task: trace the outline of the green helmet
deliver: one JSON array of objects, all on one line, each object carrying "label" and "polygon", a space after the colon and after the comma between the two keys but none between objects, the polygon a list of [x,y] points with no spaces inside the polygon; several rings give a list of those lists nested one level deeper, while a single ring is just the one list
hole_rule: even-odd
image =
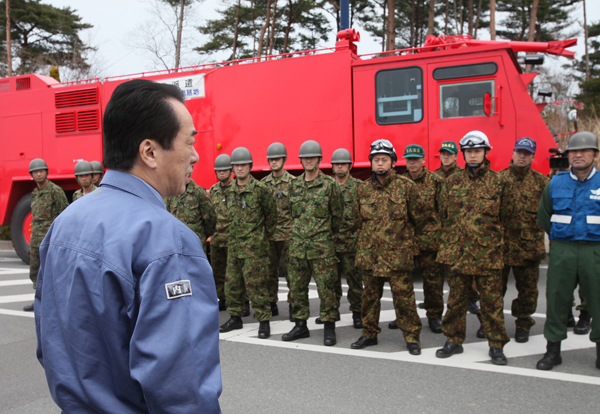
[{"label": "green helmet", "polygon": [[282,143],[276,142],[275,142],[268,147],[266,159],[276,158],[287,158],[287,152],[286,148]]},{"label": "green helmet", "polygon": [[48,170],[48,169],[47,165],[43,159],[38,158],[32,160],[29,165],[29,172],[31,173],[35,171],[42,170]]},{"label": "green helmet", "polygon": [[91,163],[93,170],[94,173],[98,173],[103,174],[104,172],[104,168],[102,163],[98,161],[93,161],[89,162]]},{"label": "green helmet", "polygon": [[90,174],[93,174],[94,172],[93,168],[90,162],[82,160],[78,162],[75,166],[75,176]]},{"label": "green helmet", "polygon": [[339,163],[340,164],[346,164],[344,163],[352,164],[352,159],[351,155],[349,151],[343,148],[339,148],[333,152],[331,160],[331,164]]},{"label": "green helmet", "polygon": [[253,164],[251,153],[247,148],[243,147],[238,147],[232,151],[231,158],[231,165],[246,164]]},{"label": "green helmet", "polygon": [[215,171],[231,170],[232,169],[230,156],[226,154],[221,154],[215,159],[214,168]]},{"label": "green helmet", "polygon": [[318,157],[322,157],[322,152],[321,147],[319,143],[313,140],[308,140],[303,143],[300,148],[299,153],[299,158]]},{"label": "green helmet", "polygon": [[598,140],[597,136],[593,133],[585,131],[581,131],[574,134],[570,138],[567,146],[566,151],[574,150],[593,149],[597,151],[599,150],[598,145]]}]

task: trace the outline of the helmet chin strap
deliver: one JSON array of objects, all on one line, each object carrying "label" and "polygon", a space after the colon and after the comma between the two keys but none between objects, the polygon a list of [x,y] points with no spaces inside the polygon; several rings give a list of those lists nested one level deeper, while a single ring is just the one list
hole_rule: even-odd
[{"label": "helmet chin strap", "polygon": [[342,173],[336,172],[335,171],[335,175],[338,177],[344,177],[348,175],[349,171],[347,171]]},{"label": "helmet chin strap", "polygon": [[393,169],[388,169],[390,170],[380,171],[374,171],[375,174],[379,176],[385,176],[389,174],[392,170]]}]

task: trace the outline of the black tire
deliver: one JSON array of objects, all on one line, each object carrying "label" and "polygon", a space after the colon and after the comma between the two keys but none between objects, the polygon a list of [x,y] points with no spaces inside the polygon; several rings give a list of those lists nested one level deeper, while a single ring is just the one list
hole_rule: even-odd
[{"label": "black tire", "polygon": [[10,227],[12,244],[16,252],[23,262],[29,265],[30,261],[29,245],[25,239],[23,232],[23,224],[27,216],[31,211],[31,192],[22,197],[14,208],[11,219]]}]

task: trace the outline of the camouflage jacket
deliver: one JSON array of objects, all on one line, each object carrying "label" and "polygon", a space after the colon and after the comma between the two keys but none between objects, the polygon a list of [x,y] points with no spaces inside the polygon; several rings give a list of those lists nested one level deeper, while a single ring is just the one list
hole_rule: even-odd
[{"label": "camouflage jacket", "polygon": [[277,209],[275,201],[269,190],[264,184],[250,176],[249,182],[243,187],[239,187],[237,183],[232,186],[227,195],[227,212],[230,225],[229,232],[228,255],[237,258],[247,258],[267,256],[269,248],[269,238],[273,236],[277,221]]},{"label": "camouflage jacket", "polygon": [[327,258],[335,255],[333,237],[339,230],[343,212],[343,203],[340,191],[333,178],[325,175],[320,170],[316,179],[306,182],[304,173],[293,181],[291,188],[291,198],[293,222],[291,241],[289,252],[289,256],[310,259]]},{"label": "camouflage jacket", "polygon": [[464,170],[463,168],[458,166],[456,161],[454,161],[453,165],[447,170],[449,171],[444,171],[441,166],[437,170],[433,171],[433,172],[439,176],[444,178],[448,178],[451,175],[460,171]]},{"label": "camouflage jacket", "polygon": [[277,241],[284,241],[289,239],[292,223],[290,196],[290,190],[291,184],[295,177],[285,170],[283,175],[276,178],[271,174],[265,177],[261,180],[269,189],[275,199],[277,207],[277,223],[274,235],[270,240]]},{"label": "camouflage jacket", "polygon": [[35,188],[31,195],[32,228],[32,232],[30,244],[33,247],[39,247],[47,232],[55,218],[67,207],[69,203],[63,190],[57,185],[48,180],[46,187],[42,190]]},{"label": "camouflage jacket", "polygon": [[538,261],[545,258],[544,232],[537,221],[537,211],[545,186],[550,180],[545,176],[529,167],[520,170],[514,167],[512,160],[510,167],[498,173],[507,179],[508,183],[506,193],[507,202],[511,210],[510,219],[505,226],[504,233],[505,242],[504,247],[504,257],[505,265],[512,266],[522,266],[528,264],[527,261]]},{"label": "camouflage jacket", "polygon": [[505,178],[490,170],[488,164],[478,170],[475,176],[468,170],[463,170],[450,176],[445,184],[446,188],[442,214],[444,230],[441,239],[441,243],[437,258],[437,262],[450,265],[452,273],[458,273],[478,275],[487,275],[487,269],[502,269],[503,265],[502,249],[504,241],[504,225],[509,218],[509,209],[505,195],[507,182]]},{"label": "camouflage jacket", "polygon": [[215,231],[216,224],[217,220],[215,211],[212,202],[205,189],[197,185],[192,178],[186,187],[186,191],[182,195],[165,198],[165,204],[168,211],[185,224],[198,235],[198,236],[206,253],[206,241]]},{"label": "camouflage jacket", "polygon": [[414,266],[413,256],[416,251],[415,235],[415,228],[420,229],[426,219],[421,210],[421,204],[417,184],[393,171],[381,185],[375,175],[363,183],[358,190],[360,225],[358,236],[358,246],[356,258],[357,267],[367,270],[373,271],[374,276],[389,276],[390,271],[400,271],[407,272],[412,270]]},{"label": "camouflage jacket", "polygon": [[227,194],[235,184],[235,180],[231,178],[230,184],[226,186],[222,186],[220,182],[218,182],[211,187],[209,191],[209,196],[212,202],[216,215],[216,224],[215,231],[211,237],[211,245],[215,247],[228,247],[229,229],[230,224],[227,212]]},{"label": "camouflage jacket", "polygon": [[339,232],[334,235],[334,243],[336,252],[343,253],[356,252],[357,247],[358,233],[357,233],[360,223],[358,198],[357,193],[358,189],[364,182],[349,175],[347,182],[342,185],[338,185],[342,196],[343,204],[343,214]]},{"label": "camouflage jacket", "polygon": [[[73,193],[72,200],[73,202],[77,200],[82,197],[83,197],[83,189],[79,189]],[[97,185],[96,187],[93,183],[92,185],[92,189],[91,190],[92,192],[97,189]]]},{"label": "camouflage jacket", "polygon": [[444,200],[443,191],[445,191],[444,183],[446,181],[424,167],[422,173],[414,180],[407,169],[404,175],[417,185],[421,201],[421,210],[425,216],[425,222],[419,231],[415,233],[415,237],[419,251],[437,251],[439,248],[442,229],[441,224],[441,218],[442,204]]}]

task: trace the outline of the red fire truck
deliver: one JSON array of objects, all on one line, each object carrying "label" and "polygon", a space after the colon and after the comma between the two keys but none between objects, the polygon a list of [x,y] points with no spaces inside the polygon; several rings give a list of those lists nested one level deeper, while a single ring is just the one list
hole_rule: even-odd
[{"label": "red fire truck", "polygon": [[187,98],[186,105],[193,116],[197,132],[196,148],[200,158],[193,177],[200,186],[208,187],[216,181],[212,166],[215,157],[241,146],[249,148],[254,158],[253,171],[259,176],[268,171],[266,148],[273,142],[285,143],[289,155],[286,168],[293,171],[302,169],[297,156],[301,143],[309,139],[318,140],[324,151],[323,168],[328,169],[331,155],[337,148],[346,148],[353,154],[355,174],[365,176],[369,170],[368,152],[370,143],[379,137],[391,140],[400,155],[407,144],[421,144],[426,150],[426,166],[433,170],[439,166],[438,152],[441,142],[448,140],[458,141],[468,130],[481,130],[489,136],[493,148],[489,157],[495,170],[508,167],[515,139],[526,136],[536,139],[539,149],[533,168],[543,172],[548,170],[546,155],[554,143],[540,114],[542,105],[533,103],[527,88],[536,74],[523,73],[516,56],[518,51],[548,53],[572,58],[574,53],[564,49],[575,44],[576,40],[541,43],[472,40],[469,36],[429,37],[424,47],[371,55],[357,55],[358,31],[347,29],[338,33],[335,47],[331,48],[162,71],[65,83],[60,83],[49,77],[33,74],[0,79],[0,222],[11,226],[13,244],[20,257],[28,261],[28,242],[30,234],[30,193],[36,187],[28,172],[28,163],[35,158],[43,158],[49,166],[49,178],[69,193],[78,188],[74,176],[74,166],[78,160],[102,160],[102,115],[111,94],[121,82],[142,77],[179,86]]}]

